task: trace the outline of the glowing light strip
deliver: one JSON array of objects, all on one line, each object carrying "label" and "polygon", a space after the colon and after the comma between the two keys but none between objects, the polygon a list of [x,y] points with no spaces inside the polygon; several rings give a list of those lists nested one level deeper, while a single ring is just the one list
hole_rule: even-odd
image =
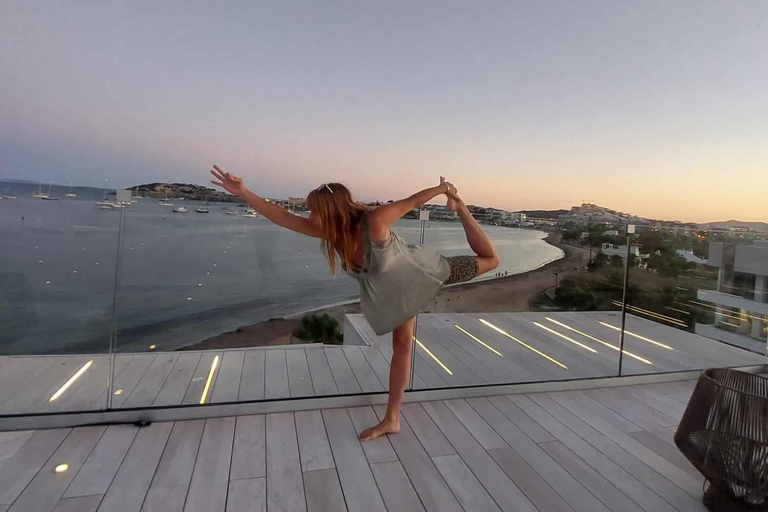
[{"label": "glowing light strip", "polygon": [[[544,317],[549,321],[568,329],[578,333],[584,336],[600,343],[616,351],[620,351],[620,348],[609,343],[599,339],[587,334],[567,325],[557,321],[549,317]],[[621,351],[628,356],[650,365],[654,363],[646,359],[632,353],[626,350]]]},{"label": "glowing light strip", "polygon": [[[671,317],[633,306],[627,304],[627,308],[633,312],[635,312],[673,324],[678,326],[687,328],[687,324]],[[614,305],[621,307],[621,302],[617,301],[613,301]]]},{"label": "glowing light strip", "polygon": [[416,338],[412,338],[416,341],[417,345],[421,348],[434,360],[450,375],[454,375],[453,374],[450,369],[446,366],[428,349]]},{"label": "glowing light strip", "polygon": [[[669,350],[675,350],[669,346],[637,334],[631,332],[625,329],[625,333],[636,338],[640,339]],[[622,330],[619,328],[604,322],[600,321],[599,323],[604,326],[615,330],[620,332]]]},{"label": "glowing light strip", "polygon": [[51,396],[48,402],[53,402],[63,394],[77,379],[85,373],[92,364],[94,360],[90,360],[82,366],[58,391]]},{"label": "glowing light strip", "polygon": [[690,312],[674,308],[667,306],[664,307],[667,309],[669,309],[677,312],[683,314],[688,315],[692,314]]},{"label": "glowing light strip", "polygon": [[556,360],[540,351],[534,348],[522,341],[509,334],[508,333],[483,319],[479,319],[479,321],[513,340],[532,351],[552,362],[565,369],[569,369],[565,365]]},{"label": "glowing light strip", "polygon": [[479,343],[492,352],[496,354],[501,357],[504,355],[498,351],[481,340],[472,334],[461,327],[455,323],[455,327]]},{"label": "glowing light strip", "polygon": [[569,341],[585,349],[594,353],[597,353],[597,351],[591,348],[558,332],[543,325],[537,322],[533,322],[533,324],[543,329]]},{"label": "glowing light strip", "polygon": [[[725,313],[734,313],[728,309],[716,306],[713,306],[699,302],[691,300],[690,303],[722,311],[722,312],[718,313],[728,317],[729,315]],[[760,317],[754,316],[747,313],[739,313],[749,318],[757,320],[762,320]],[[741,317],[735,316],[731,316],[731,318],[737,319],[741,320]]]},{"label": "glowing light strip", "polygon": [[721,322],[722,324],[734,327],[734,328],[738,328],[741,326],[733,324],[732,324],[728,322],[722,321]]},{"label": "glowing light strip", "polygon": [[[650,316],[655,316],[661,319],[668,320],[666,321],[680,323],[687,326],[687,325],[676,319],[653,311],[638,307],[627,304],[628,308],[638,311],[643,312]],[[618,301],[613,301],[616,305],[620,307],[622,303]]]},{"label": "glowing light strip", "polygon": [[218,364],[219,356],[215,356],[211,366],[207,380],[200,399],[200,405],[205,403],[210,386],[213,376]]}]

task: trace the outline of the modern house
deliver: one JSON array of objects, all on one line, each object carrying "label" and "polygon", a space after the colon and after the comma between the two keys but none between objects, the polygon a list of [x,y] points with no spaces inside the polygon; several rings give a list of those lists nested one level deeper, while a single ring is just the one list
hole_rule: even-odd
[{"label": "modern house", "polygon": [[752,243],[739,243],[712,242],[709,247],[708,264],[718,268],[718,284],[716,290],[698,290],[698,299],[714,304],[715,318],[714,325],[696,324],[696,333],[728,343],[762,353],[766,350],[767,333],[766,320],[768,313],[768,243],[756,241]]}]

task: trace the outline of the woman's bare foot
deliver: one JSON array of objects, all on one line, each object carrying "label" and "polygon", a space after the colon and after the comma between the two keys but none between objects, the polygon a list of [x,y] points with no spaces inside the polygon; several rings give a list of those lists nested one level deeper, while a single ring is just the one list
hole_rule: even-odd
[{"label": "woman's bare foot", "polygon": [[360,435],[361,441],[369,441],[377,438],[385,434],[391,434],[398,433],[400,429],[399,420],[391,420],[385,419],[377,425],[363,431]]},{"label": "woman's bare foot", "polygon": [[450,192],[446,194],[447,197],[446,210],[453,211],[458,211],[463,205],[463,201],[457,194],[457,188],[454,192]]}]

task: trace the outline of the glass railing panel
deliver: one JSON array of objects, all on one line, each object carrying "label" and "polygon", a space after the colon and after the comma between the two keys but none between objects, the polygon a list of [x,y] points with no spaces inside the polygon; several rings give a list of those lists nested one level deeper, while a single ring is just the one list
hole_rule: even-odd
[{"label": "glass railing panel", "polygon": [[[211,189],[198,188],[189,193],[170,183],[166,188],[135,187],[136,195],[142,196],[125,209],[126,221],[122,252],[117,320],[118,328],[113,403],[115,408],[184,405],[380,392],[388,388],[389,362],[382,342],[364,323],[359,304],[359,284],[338,267],[334,277],[322,252],[320,241],[279,227],[260,215],[253,215],[240,201]],[[414,219],[403,219],[392,228],[405,239],[416,241],[420,225]],[[296,208],[295,215],[308,216],[304,209]]]},{"label": "glass railing panel", "polygon": [[[601,321],[616,322],[618,317],[611,303],[621,296],[622,269],[590,264],[590,243],[593,259],[597,254],[596,246],[602,234],[612,226],[588,224],[577,219],[568,224],[556,218],[527,218],[519,213],[475,207],[470,212],[492,242],[498,254],[498,267],[467,282],[445,286],[418,316],[414,350],[413,389],[493,385],[612,376],[618,373],[619,350],[615,337],[598,334]],[[426,246],[448,257],[473,254],[461,221],[448,218],[438,207],[436,219],[426,223]],[[581,237],[582,232],[593,233],[588,237]]]},{"label": "glass railing panel", "polygon": [[112,330],[116,264],[120,212],[113,208],[115,196],[101,189],[10,181],[0,183],[0,252],[2,283],[0,287],[0,415],[105,409],[110,359],[108,355]]},{"label": "glass railing panel", "polygon": [[[623,374],[703,369],[713,367],[734,367],[764,364],[767,333],[765,320],[768,309],[762,287],[765,278],[759,273],[768,273],[768,246],[757,232],[748,236],[723,230],[703,230],[693,226],[655,227],[637,225],[637,233],[632,236],[632,257],[627,290],[626,310],[627,314],[624,342],[627,349],[641,352],[654,362],[653,368],[644,368],[625,359],[622,368]],[[614,304],[618,310],[622,306],[619,300]]]}]

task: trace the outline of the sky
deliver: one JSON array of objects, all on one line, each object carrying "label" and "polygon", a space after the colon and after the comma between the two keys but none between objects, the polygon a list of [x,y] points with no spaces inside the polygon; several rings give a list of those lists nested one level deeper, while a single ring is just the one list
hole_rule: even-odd
[{"label": "sky", "polygon": [[764,0],[704,0],[420,1],[160,2],[49,2],[4,0],[0,22],[0,177],[120,188],[154,181],[206,183],[212,163],[244,177],[250,190],[269,197],[302,196],[323,182],[342,181],[362,200],[397,199],[434,184],[445,174],[468,203],[507,209],[555,209],[590,202],[652,218],[702,222],[720,220],[768,221],[768,3]]}]

